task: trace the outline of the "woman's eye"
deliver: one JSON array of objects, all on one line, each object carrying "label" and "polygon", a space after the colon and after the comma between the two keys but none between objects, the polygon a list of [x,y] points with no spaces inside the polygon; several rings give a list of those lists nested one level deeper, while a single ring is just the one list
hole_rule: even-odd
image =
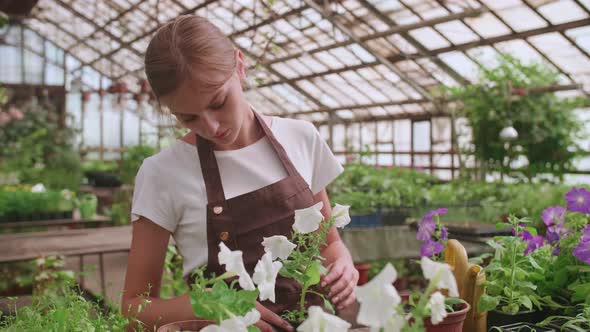
[{"label": "woman's eye", "polygon": [[215,109],[220,109],[224,106],[227,99],[228,98],[224,99],[222,103],[217,105],[214,105],[210,108]]},{"label": "woman's eye", "polygon": [[197,116],[195,115],[178,115],[177,118],[182,122],[191,122],[197,119]]}]

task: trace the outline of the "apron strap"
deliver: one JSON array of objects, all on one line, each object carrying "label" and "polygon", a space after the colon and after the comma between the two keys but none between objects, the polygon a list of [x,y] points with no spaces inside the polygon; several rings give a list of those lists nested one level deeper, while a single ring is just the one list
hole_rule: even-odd
[{"label": "apron strap", "polygon": [[205,185],[208,203],[220,203],[225,201],[225,197],[218,166],[211,142],[197,135],[197,147],[203,176]]}]

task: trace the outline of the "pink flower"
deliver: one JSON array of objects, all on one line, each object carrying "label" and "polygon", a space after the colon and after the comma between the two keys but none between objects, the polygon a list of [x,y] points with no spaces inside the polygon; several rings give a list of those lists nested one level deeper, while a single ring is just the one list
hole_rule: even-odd
[{"label": "pink flower", "polygon": [[9,113],[12,118],[16,120],[21,120],[24,118],[24,114],[19,110],[13,107],[9,109]]},{"label": "pink flower", "polygon": [[4,112],[0,112],[0,126],[2,126],[9,123],[12,119],[10,115],[9,114]]}]

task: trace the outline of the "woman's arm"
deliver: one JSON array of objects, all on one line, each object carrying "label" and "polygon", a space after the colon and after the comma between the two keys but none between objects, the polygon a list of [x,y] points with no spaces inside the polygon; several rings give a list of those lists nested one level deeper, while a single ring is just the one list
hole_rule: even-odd
[{"label": "woman's arm", "polygon": [[[133,223],[133,235],[122,299],[122,312],[130,318],[135,317],[143,324],[141,329],[132,321],[128,330],[143,330],[154,331],[157,327],[171,322],[197,319],[193,313],[189,295],[187,294],[171,299],[161,299],[159,296],[166,251],[170,236],[168,231],[145,218],[141,218]],[[273,331],[272,325],[280,327],[287,331],[293,331],[292,327],[285,321],[277,315],[257,302],[256,309],[261,313],[261,319],[255,325],[263,332],[269,332]],[[143,306],[141,312],[137,313],[139,305]]]},{"label": "woman's arm", "polygon": [[[322,249],[321,254],[326,260],[324,264],[328,267],[329,273],[322,278],[321,285],[324,286],[330,285],[330,292],[328,295],[339,310],[343,309],[355,301],[355,296],[353,290],[357,283],[359,275],[353,263],[350,253],[342,241],[336,227],[332,227],[327,236],[327,245]],[[324,206],[321,211],[327,221],[331,216],[331,205],[325,189],[324,189],[314,196],[315,203],[322,201]]]},{"label": "woman's arm", "polygon": [[[170,322],[184,320],[195,319],[191,306],[188,294],[170,299],[159,299],[160,289],[166,252],[170,236],[169,232],[146,218],[142,217],[133,223],[133,231],[131,247],[128,259],[128,263],[122,300],[122,312],[129,317],[135,317],[144,324],[144,328],[151,331],[156,327]],[[142,304],[142,311],[137,314],[137,308]],[[139,327],[131,326],[131,329]]]}]

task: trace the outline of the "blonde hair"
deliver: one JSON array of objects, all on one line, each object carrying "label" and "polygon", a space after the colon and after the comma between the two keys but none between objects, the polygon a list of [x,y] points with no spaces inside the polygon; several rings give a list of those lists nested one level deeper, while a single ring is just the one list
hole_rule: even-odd
[{"label": "blonde hair", "polygon": [[[173,92],[185,82],[190,81],[198,83],[199,88],[206,90],[215,90],[222,86],[231,76],[236,66],[236,58],[234,48],[228,37],[223,34],[221,30],[205,18],[194,15],[182,15],[167,23],[158,30],[148,45],[145,56],[145,72],[154,95],[158,98]],[[209,70],[220,71],[224,79],[218,80],[211,79]]]}]

